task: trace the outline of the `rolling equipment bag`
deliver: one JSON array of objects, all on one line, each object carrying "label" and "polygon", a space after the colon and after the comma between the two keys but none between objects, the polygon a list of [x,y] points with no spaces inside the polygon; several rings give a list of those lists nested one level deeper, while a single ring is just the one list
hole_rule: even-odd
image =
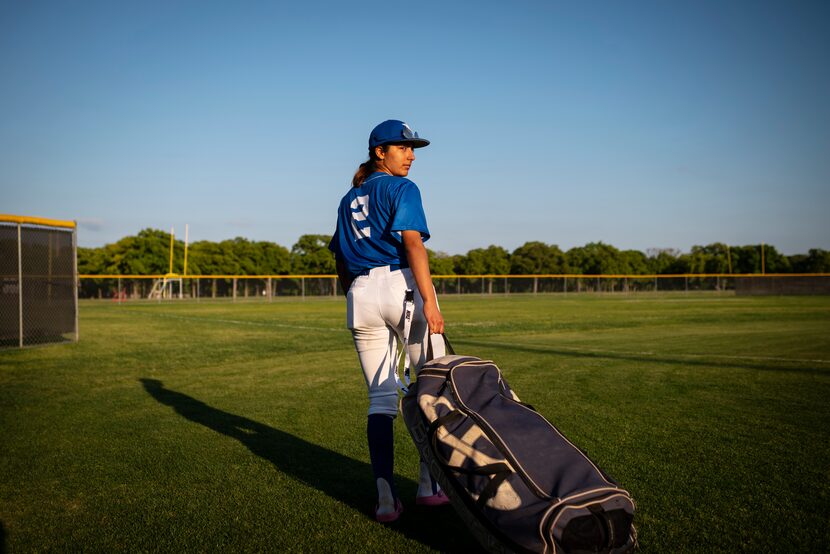
[{"label": "rolling equipment bag", "polygon": [[[632,497],[540,414],[530,406],[519,401],[494,363],[469,356],[447,355],[427,362],[401,402],[401,410],[408,429],[423,459],[459,514],[482,545],[490,552],[597,553],[619,554],[632,551],[636,545],[636,532],[632,524],[635,506]],[[448,353],[453,351],[444,337]]]}]

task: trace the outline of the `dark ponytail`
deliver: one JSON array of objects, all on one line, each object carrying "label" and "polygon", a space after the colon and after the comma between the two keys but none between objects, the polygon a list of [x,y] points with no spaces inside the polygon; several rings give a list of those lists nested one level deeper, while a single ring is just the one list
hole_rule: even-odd
[{"label": "dark ponytail", "polygon": [[[377,155],[375,149],[369,149],[369,159],[360,165],[354,175],[352,182],[352,186],[356,188],[361,186],[362,184],[368,176],[377,171],[377,162],[381,160]],[[379,147],[385,152],[387,148],[385,144]]]}]

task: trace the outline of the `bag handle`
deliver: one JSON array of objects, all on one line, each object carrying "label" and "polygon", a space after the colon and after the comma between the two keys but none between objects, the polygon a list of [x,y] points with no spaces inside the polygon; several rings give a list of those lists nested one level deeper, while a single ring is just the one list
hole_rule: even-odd
[{"label": "bag handle", "polygon": [[447,337],[444,333],[429,335],[426,359],[427,362],[432,360],[436,357],[434,354],[437,349],[433,347],[433,340],[438,340],[438,336],[443,339],[443,343],[444,355],[454,355],[455,352],[452,346]]}]

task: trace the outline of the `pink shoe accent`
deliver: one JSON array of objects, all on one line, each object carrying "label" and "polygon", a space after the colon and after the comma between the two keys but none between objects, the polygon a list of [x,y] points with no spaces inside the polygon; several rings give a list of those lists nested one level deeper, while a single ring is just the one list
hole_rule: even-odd
[{"label": "pink shoe accent", "polygon": [[384,523],[391,523],[398,520],[404,510],[403,505],[399,499],[396,499],[396,508],[394,512],[383,514],[377,514],[378,506],[376,506],[375,511],[375,518],[377,522]]},{"label": "pink shoe accent", "polygon": [[420,497],[416,497],[416,504],[423,506],[440,506],[445,505],[450,503],[450,501],[443,491],[439,491],[439,492],[433,495]]}]

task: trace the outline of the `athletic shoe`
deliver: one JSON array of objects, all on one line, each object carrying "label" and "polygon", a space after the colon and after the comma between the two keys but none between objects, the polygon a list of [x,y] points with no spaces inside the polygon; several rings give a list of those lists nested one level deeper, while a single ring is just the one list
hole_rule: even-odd
[{"label": "athletic shoe", "polygon": [[442,489],[441,491],[433,495],[420,497],[416,497],[416,504],[423,506],[440,506],[445,505],[450,503],[450,499],[446,496]]},{"label": "athletic shoe", "polygon": [[396,499],[396,507],[395,511],[389,513],[383,514],[378,514],[377,511],[379,507],[376,505],[375,512],[375,517],[377,522],[384,523],[391,523],[397,521],[403,512],[403,505],[399,499]]}]

